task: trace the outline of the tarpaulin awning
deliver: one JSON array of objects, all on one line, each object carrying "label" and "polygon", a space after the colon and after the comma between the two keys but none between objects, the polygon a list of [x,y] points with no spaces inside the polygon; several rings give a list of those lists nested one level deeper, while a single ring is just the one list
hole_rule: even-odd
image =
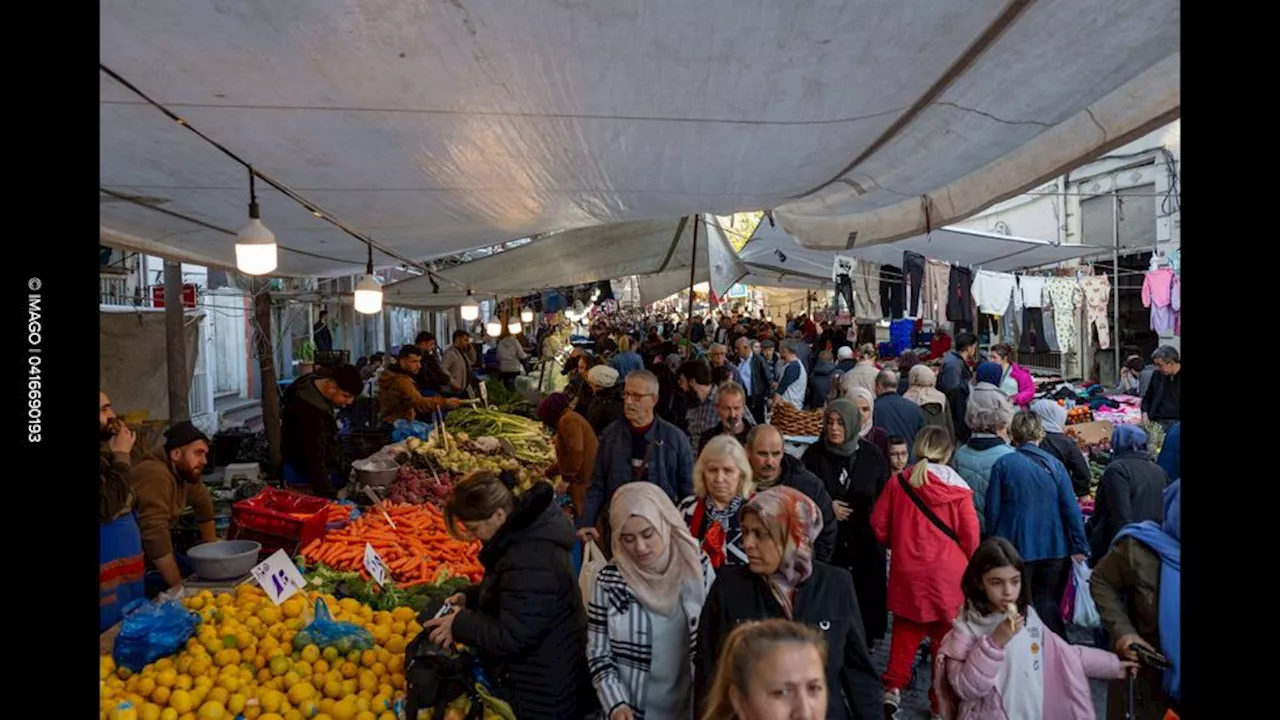
[{"label": "tarpaulin awning", "polygon": [[850,256],[866,261],[902,267],[904,251],[913,251],[922,255],[954,264],[1004,272],[1048,265],[1109,252],[1108,248],[1074,244],[1057,244],[1041,240],[1016,237],[954,227],[939,228],[928,234],[917,235],[898,241],[836,252],[802,248],[780,227],[771,227],[766,221],[738,253],[753,274],[745,282],[757,282],[754,278],[777,276],[790,283],[775,286],[832,288],[832,268],[837,255]]},{"label": "tarpaulin awning", "polygon": [[[593,2],[477,0],[277,0],[267,3],[139,0],[100,3],[101,63],[229,149],[401,257],[424,259],[550,231],[766,208],[802,243],[841,248],[855,231],[860,244],[913,235],[956,220],[1175,118],[1179,107],[1179,0],[898,0],[822,0],[788,4],[773,0],[598,0]],[[235,264],[232,234],[247,222],[248,187],[245,169],[103,73],[100,88],[100,186],[100,224],[109,231],[226,265]],[[336,275],[361,272],[366,251],[359,242],[260,183],[261,214],[281,245],[279,274]],[[379,267],[395,263],[377,252]]]}]

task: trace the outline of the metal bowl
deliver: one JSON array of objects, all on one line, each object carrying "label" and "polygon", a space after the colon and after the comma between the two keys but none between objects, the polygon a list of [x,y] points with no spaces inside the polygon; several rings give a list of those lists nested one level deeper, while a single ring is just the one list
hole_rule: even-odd
[{"label": "metal bowl", "polygon": [[379,460],[365,459],[355,461],[352,465],[356,473],[357,483],[362,486],[377,487],[384,487],[390,485],[396,478],[400,466],[392,460]]},{"label": "metal bowl", "polygon": [[262,546],[258,542],[246,540],[232,540],[207,543],[192,547],[187,554],[194,575],[204,580],[226,580],[238,578],[249,573],[252,568],[257,565]]}]

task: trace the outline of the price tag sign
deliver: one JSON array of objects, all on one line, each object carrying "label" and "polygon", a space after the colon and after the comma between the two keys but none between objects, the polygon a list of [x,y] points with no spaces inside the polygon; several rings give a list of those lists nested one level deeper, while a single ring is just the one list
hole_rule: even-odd
[{"label": "price tag sign", "polygon": [[364,567],[369,573],[372,579],[380,586],[386,586],[389,573],[388,569],[383,561],[374,549],[370,543],[366,543],[364,558]]},{"label": "price tag sign", "polygon": [[277,551],[251,570],[251,574],[276,606],[281,604],[306,585],[305,580],[286,552],[282,549]]}]

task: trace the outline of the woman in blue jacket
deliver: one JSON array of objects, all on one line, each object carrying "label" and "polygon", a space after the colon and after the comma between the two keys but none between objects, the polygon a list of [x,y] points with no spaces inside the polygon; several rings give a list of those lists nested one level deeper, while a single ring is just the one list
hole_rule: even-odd
[{"label": "woman in blue jacket", "polygon": [[1030,411],[1016,413],[1011,424],[1010,435],[1017,450],[999,459],[992,468],[985,506],[986,530],[991,535],[1003,537],[1012,543],[1025,560],[1027,577],[1031,585],[1032,603],[1046,626],[1059,635],[1065,632],[1059,607],[1071,570],[1068,558],[1084,563],[1089,552],[1082,516],[1066,468],[1058,459],[1038,446],[1045,436],[1039,417]]}]

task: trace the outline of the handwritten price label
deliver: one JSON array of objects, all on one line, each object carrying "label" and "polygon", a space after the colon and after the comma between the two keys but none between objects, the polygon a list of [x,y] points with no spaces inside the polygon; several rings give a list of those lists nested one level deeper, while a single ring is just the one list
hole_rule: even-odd
[{"label": "handwritten price label", "polygon": [[275,605],[280,605],[305,586],[305,580],[285,551],[282,549],[277,551],[251,570],[251,574]]},{"label": "handwritten price label", "polygon": [[364,567],[369,573],[371,578],[380,586],[386,586],[389,573],[387,566],[370,543],[366,543],[364,558]]}]

